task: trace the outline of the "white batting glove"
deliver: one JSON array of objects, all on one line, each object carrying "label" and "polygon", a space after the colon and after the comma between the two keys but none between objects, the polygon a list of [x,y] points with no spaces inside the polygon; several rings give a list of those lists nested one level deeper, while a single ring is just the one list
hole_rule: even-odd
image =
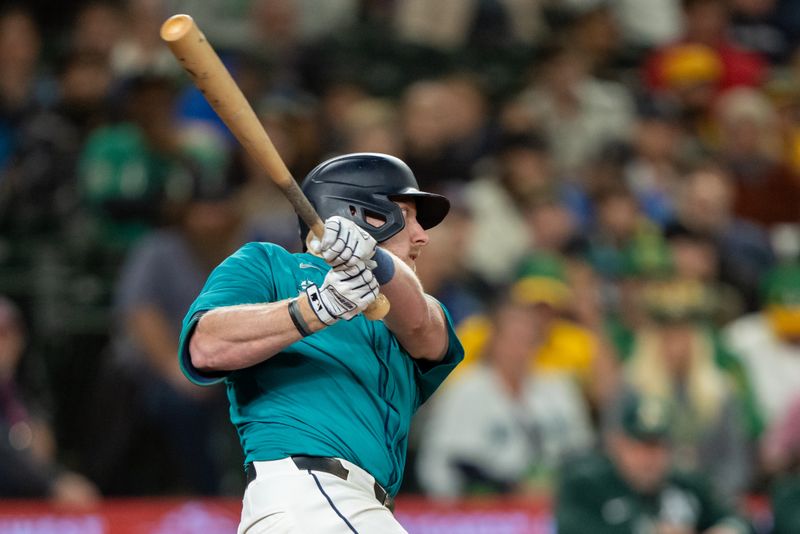
[{"label": "white batting glove", "polygon": [[359,261],[353,266],[330,270],[324,279],[321,289],[314,284],[305,289],[312,309],[322,323],[330,326],[340,319],[350,320],[368,307],[375,299],[379,292],[379,284],[363,261]]},{"label": "white batting glove", "polygon": [[322,257],[332,268],[336,269],[353,267],[360,261],[365,263],[368,268],[374,268],[375,264],[372,260],[377,244],[374,238],[352,221],[340,216],[331,216],[325,222],[325,229],[321,240],[315,236],[310,239],[307,246],[311,252]]}]

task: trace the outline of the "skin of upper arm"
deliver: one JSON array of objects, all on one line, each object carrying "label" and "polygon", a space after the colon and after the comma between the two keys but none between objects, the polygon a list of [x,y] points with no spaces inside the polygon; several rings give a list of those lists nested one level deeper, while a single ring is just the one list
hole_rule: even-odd
[{"label": "skin of upper arm", "polygon": [[385,318],[386,325],[395,335],[400,343],[413,358],[435,361],[441,361],[447,352],[449,339],[445,316],[441,307],[437,301],[426,294],[422,294],[425,301],[425,307],[422,313],[412,312],[405,312],[401,309],[396,309],[396,313]]}]

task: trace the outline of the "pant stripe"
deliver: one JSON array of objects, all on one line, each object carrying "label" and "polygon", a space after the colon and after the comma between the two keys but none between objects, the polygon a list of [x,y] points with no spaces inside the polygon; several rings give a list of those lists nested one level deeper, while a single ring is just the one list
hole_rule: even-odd
[{"label": "pant stripe", "polygon": [[318,488],[323,495],[327,500],[329,504],[334,511],[345,523],[354,534],[359,534],[351,524],[342,514],[336,507],[329,496],[324,490],[318,478],[313,472],[309,470],[308,472],[314,479]]}]

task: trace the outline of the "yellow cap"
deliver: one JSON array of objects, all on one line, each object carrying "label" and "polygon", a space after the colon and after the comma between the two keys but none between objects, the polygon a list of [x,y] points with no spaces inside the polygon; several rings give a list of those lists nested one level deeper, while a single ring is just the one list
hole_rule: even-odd
[{"label": "yellow cap", "polygon": [[670,86],[683,86],[717,82],[723,74],[723,65],[717,53],[710,47],[699,44],[684,44],[676,47],[666,52],[662,60],[661,68],[664,81]]}]

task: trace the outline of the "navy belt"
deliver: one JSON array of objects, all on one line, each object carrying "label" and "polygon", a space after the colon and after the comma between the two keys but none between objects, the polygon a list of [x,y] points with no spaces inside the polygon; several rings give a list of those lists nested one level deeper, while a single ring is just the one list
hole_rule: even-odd
[{"label": "navy belt", "polygon": [[[305,470],[323,472],[336,476],[344,480],[347,480],[349,472],[339,460],[335,458],[308,456],[301,456],[300,455],[290,457],[298,469]],[[394,503],[392,498],[384,488],[376,481],[373,487],[376,499],[383,505],[392,510],[394,509]],[[247,484],[249,485],[252,481],[256,479],[256,469],[252,463],[248,463],[245,468]]]}]

